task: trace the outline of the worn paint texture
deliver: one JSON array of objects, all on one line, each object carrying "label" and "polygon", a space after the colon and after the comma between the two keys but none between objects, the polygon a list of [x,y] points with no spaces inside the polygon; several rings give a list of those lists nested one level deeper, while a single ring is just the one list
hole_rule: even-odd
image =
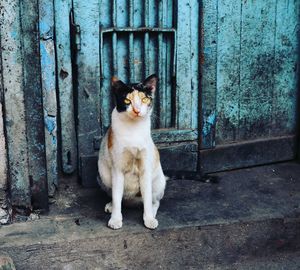
[{"label": "worn paint texture", "polygon": [[[274,0],[262,1],[229,1],[218,1],[217,6],[218,13],[217,20],[217,56],[216,67],[217,73],[216,80],[217,84],[216,109],[217,118],[215,131],[216,145],[221,145],[233,142],[283,136],[296,135],[296,122],[297,82],[299,75],[298,51],[299,45],[299,24],[300,2],[287,0],[279,1]],[[207,95],[203,97],[204,104]]]},{"label": "worn paint texture", "polygon": [[218,0],[206,0],[208,1],[203,1],[200,12],[201,20],[201,53],[199,58],[201,63],[201,100],[202,120],[201,118],[202,127],[201,142],[202,140],[201,148],[212,148],[215,144],[215,121],[211,123],[211,116],[216,114],[216,84],[217,80],[216,76],[217,48],[217,18],[218,14],[217,9]]},{"label": "worn paint texture", "polygon": [[7,188],[7,159],[6,144],[4,134],[4,127],[2,109],[2,104],[0,101],[0,205],[3,198],[2,199],[1,196]]},{"label": "worn paint texture", "polygon": [[4,102],[4,98],[3,93],[4,93],[2,75],[2,66],[1,51],[0,53],[0,207],[5,200],[7,187],[7,179],[8,181],[7,172],[7,153],[5,136],[4,123],[3,106]]},{"label": "worn paint texture", "polygon": [[29,181],[27,144],[26,135],[26,121],[24,97],[23,78],[23,72],[21,41],[19,38],[21,36],[20,13],[19,1],[12,0],[3,3],[5,8],[0,9],[1,15],[1,39],[3,82],[4,93],[5,113],[5,123],[7,135],[8,155],[11,201],[14,206],[31,207],[31,193]]},{"label": "worn paint texture", "polygon": [[[296,134],[297,81],[299,77],[299,24],[300,2],[288,0],[245,1],[241,0],[209,0],[203,1],[189,0],[179,1],[167,0],[157,1],[93,0],[19,1],[3,1],[0,17],[4,106],[4,113],[11,196],[13,205],[24,207],[46,207],[48,194],[53,195],[57,181],[59,154],[62,159],[62,172],[73,173],[79,167],[81,175],[85,180],[96,173],[95,162],[100,140],[110,124],[110,115],[113,103],[109,80],[114,74],[126,82],[137,82],[155,72],[160,78],[152,121],[154,141],[160,145],[167,169],[175,168],[196,170],[198,155],[198,123],[201,123],[201,149],[217,149],[231,157],[234,149],[226,146],[238,142],[235,149],[245,149],[245,160],[253,140],[264,139],[276,146],[279,138],[285,148],[282,152],[285,159],[295,157],[293,142]],[[242,161],[237,165],[262,163],[274,154],[262,158],[259,149],[255,148],[260,154],[247,163]],[[58,122],[61,128],[61,138],[57,138]],[[178,155],[182,158],[183,162],[173,162]],[[56,149],[60,139],[61,153]]]},{"label": "worn paint texture", "polygon": [[[99,145],[99,137],[103,136],[110,124],[110,116],[113,105],[113,99],[110,90],[110,78],[115,75],[125,82],[140,82],[149,75],[155,73],[159,76],[159,84],[154,106],[152,124],[155,134],[155,140],[161,143],[171,143],[197,140],[199,71],[198,56],[200,51],[199,46],[199,13],[200,7],[198,1],[191,0],[181,1],[164,0],[160,1],[121,1],[95,0],[87,2],[74,0],[74,21],[80,28],[80,50],[77,43],[76,63],[78,70],[78,95],[77,99],[78,105],[78,145],[80,160],[80,169],[86,170],[82,164],[84,159],[89,159],[95,155]],[[186,148],[174,146],[177,154]],[[197,163],[192,163],[189,168],[194,168]],[[169,145],[168,151],[172,151],[173,147]]]},{"label": "worn paint texture", "polygon": [[[77,167],[77,143],[75,122],[73,81],[71,52],[70,23],[70,16],[72,1],[70,0],[54,0],[55,16],[55,21],[56,49],[58,90],[59,96],[59,101],[61,136],[61,156],[63,172],[66,173],[71,173],[75,171]],[[92,51],[88,52],[93,55]],[[99,78],[95,78],[95,80],[99,80]]]},{"label": "worn paint texture", "polygon": [[28,0],[20,1],[21,15],[21,26],[22,32],[21,39],[22,45],[23,79],[23,86],[26,117],[26,128],[28,155],[28,161],[29,175],[31,190],[31,199],[33,208],[43,210],[48,210],[48,189],[46,165],[45,135],[42,97],[41,74],[39,51],[39,31],[38,27],[39,17],[38,18],[39,12],[38,3]]},{"label": "worn paint texture", "polygon": [[[78,138],[78,147],[79,155],[93,155],[95,151],[94,148],[94,137],[100,134],[100,127],[99,122],[100,112],[100,61],[99,50],[100,46],[99,42],[100,38],[99,33],[99,18],[100,4],[98,0],[84,1],[76,0],[73,1],[74,9],[74,19],[76,24],[80,26],[81,46],[76,57],[78,69],[78,87],[77,92],[78,118],[77,134]],[[101,109],[103,112],[110,109],[106,107]],[[107,5],[103,3],[103,8]]]},{"label": "worn paint texture", "polygon": [[44,120],[45,128],[45,136],[46,154],[47,168],[48,190],[48,195],[53,196],[58,185],[58,152],[57,129],[57,107],[56,84],[55,55],[54,32],[54,10],[53,3],[46,0],[41,0],[39,3],[39,24],[40,46],[41,77],[42,81],[43,101]]}]

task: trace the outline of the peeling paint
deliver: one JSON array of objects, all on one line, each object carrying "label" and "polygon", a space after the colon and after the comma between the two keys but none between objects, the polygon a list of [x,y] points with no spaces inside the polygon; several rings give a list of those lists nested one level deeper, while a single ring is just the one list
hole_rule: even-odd
[{"label": "peeling paint", "polygon": [[45,131],[46,153],[47,166],[48,188],[48,195],[53,196],[58,185],[58,157],[57,134],[57,112],[56,75],[55,46],[53,38],[54,18],[54,12],[53,1],[43,0],[39,0],[39,11],[40,15],[39,19],[40,35],[40,51],[41,65],[42,79],[43,99],[44,115]]},{"label": "peeling paint", "polygon": [[[6,144],[4,134],[4,127],[2,111],[2,103],[0,103],[0,190],[2,190],[6,190],[7,188],[7,159]],[[0,205],[1,207],[1,202],[3,198],[0,197]],[[1,191],[0,192],[0,196],[2,193],[1,192]]]},{"label": "peeling paint", "polygon": [[21,35],[20,14],[20,1],[14,0],[2,2],[4,8],[0,9],[1,15],[1,36],[3,79],[5,110],[5,124],[9,123],[6,127],[8,151],[9,158],[8,163],[10,170],[9,169],[11,204],[27,208],[31,208],[31,200],[28,167],[28,151],[26,135],[25,108],[24,104],[23,71],[22,53],[21,48],[22,44],[20,39]]},{"label": "peeling paint", "polygon": [[202,133],[204,137],[209,135],[211,132],[212,127],[215,125],[216,121],[216,115],[213,111],[212,113],[208,115],[208,116],[205,120],[204,124],[203,125]]},{"label": "peeling paint", "polygon": [[45,123],[46,129],[47,129],[49,133],[52,138],[52,144],[55,145],[57,144],[56,131],[57,127],[56,118],[55,116],[47,115],[45,118]]},{"label": "peeling paint", "polygon": [[[56,62],[58,77],[57,75],[58,85],[59,103],[61,130],[61,149],[62,167],[64,173],[71,173],[75,171],[77,166],[77,142],[75,122],[74,105],[73,76],[72,72],[70,34],[71,33],[69,17],[71,11],[72,1],[70,0],[63,1],[59,0],[54,0],[56,39],[56,54],[57,64]],[[91,57],[97,59],[97,52],[91,50],[89,53]],[[71,152],[71,166],[69,163],[67,152]],[[91,73],[84,73],[83,76],[92,76]],[[88,31],[93,32],[90,26]],[[97,26],[99,31],[99,23]],[[88,43],[92,43],[89,39]],[[95,80],[99,81],[99,77]],[[91,106],[88,110],[92,110]]]}]

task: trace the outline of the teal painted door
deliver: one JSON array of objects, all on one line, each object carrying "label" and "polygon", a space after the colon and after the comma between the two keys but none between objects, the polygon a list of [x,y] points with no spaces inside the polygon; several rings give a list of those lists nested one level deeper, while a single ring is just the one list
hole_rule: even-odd
[{"label": "teal painted door", "polygon": [[[61,125],[63,170],[67,173],[73,172],[78,167],[83,183],[93,182],[96,176],[96,163],[100,140],[110,124],[110,115],[113,105],[110,89],[110,78],[115,75],[125,82],[137,82],[154,72],[158,75],[160,82],[152,120],[153,137],[160,150],[163,167],[169,170],[200,171],[206,173],[294,159],[296,154],[298,93],[297,86],[299,75],[299,24],[300,1],[282,0],[251,1],[217,0],[159,0],[89,0],[55,0],[55,25]],[[72,24],[69,30],[69,12]]]},{"label": "teal painted door", "polygon": [[195,171],[197,167],[198,145],[198,131],[199,45],[199,3],[195,0],[185,0],[181,1],[169,0],[156,1],[152,0],[145,1],[137,0],[93,0],[87,1],[73,0],[73,16],[75,33],[74,42],[76,46],[77,94],[77,129],[79,164],[79,168],[83,183],[89,185],[91,179],[95,179],[96,171],[96,158],[100,140],[105,133],[110,124],[110,115],[114,105],[110,88],[110,81],[112,76],[116,76],[125,82],[139,82],[155,72],[159,78],[159,85],[152,119],[153,137],[160,149],[163,167],[169,170],[190,170]]},{"label": "teal painted door", "polygon": [[297,106],[299,109],[299,66],[300,0],[248,0],[203,0],[202,19],[203,39],[203,53],[201,57],[201,87],[202,127],[202,148],[207,150],[201,151],[201,167],[203,172],[213,172],[294,159],[296,154],[297,142],[297,131],[299,124]]}]

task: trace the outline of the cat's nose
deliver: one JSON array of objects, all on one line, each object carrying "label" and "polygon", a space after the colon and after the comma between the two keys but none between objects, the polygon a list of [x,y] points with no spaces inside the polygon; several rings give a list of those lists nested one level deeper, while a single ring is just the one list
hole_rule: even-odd
[{"label": "cat's nose", "polygon": [[133,109],[134,113],[138,115],[140,113],[140,109],[134,108]]}]

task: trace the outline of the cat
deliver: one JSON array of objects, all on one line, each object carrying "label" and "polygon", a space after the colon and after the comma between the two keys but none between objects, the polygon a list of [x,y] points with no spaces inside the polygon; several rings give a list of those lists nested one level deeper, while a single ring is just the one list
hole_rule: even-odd
[{"label": "cat", "polygon": [[166,185],[166,179],[161,166],[159,153],[151,137],[151,121],[150,117],[153,109],[153,102],[158,80],[157,76],[154,74],[145,79],[142,83],[127,85],[115,77],[112,78],[111,87],[115,98],[116,106],[112,111],[111,120],[111,125],[104,137],[101,143],[98,162],[98,169],[100,177],[98,181],[100,185],[112,198],[112,202],[107,203],[105,207],[105,212],[112,213],[107,226],[113,229],[118,229],[122,227],[122,222],[121,203],[134,205],[139,204],[143,204],[143,217],[145,228],[154,229],[159,225],[156,216]]}]

